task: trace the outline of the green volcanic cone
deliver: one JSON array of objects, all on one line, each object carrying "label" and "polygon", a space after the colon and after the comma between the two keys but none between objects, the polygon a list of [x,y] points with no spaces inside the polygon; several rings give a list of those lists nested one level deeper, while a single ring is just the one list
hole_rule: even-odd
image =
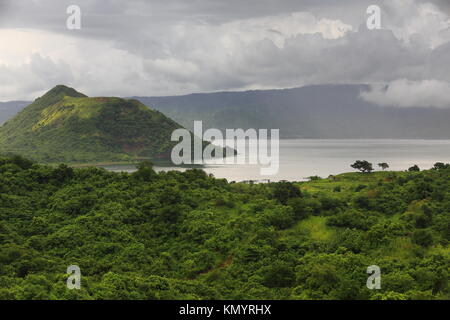
[{"label": "green volcanic cone", "polygon": [[91,98],[71,88],[62,85],[58,85],[36,100],[12,119],[6,122],[0,129],[0,153],[6,154],[10,153],[19,154],[41,162],[100,162],[131,161],[144,158],[154,159],[159,158],[169,158],[171,149],[176,142],[170,142],[170,136],[173,131],[181,126],[158,111],[152,110],[138,101],[111,97],[99,97]]}]

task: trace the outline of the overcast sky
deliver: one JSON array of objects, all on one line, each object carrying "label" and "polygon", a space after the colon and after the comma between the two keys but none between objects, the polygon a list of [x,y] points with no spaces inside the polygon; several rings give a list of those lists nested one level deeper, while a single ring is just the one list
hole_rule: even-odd
[{"label": "overcast sky", "polygon": [[[214,0],[126,0],[0,0],[0,101],[24,99],[33,99],[57,84],[66,84],[90,96],[143,96],[170,95],[200,92],[295,87],[311,84],[340,83],[363,83],[373,85],[372,91],[363,94],[362,98],[382,105],[450,107],[450,0]],[[371,3],[381,7],[382,30],[368,30],[366,9]],[[66,28],[67,7],[74,4],[81,8],[81,30],[70,30]]]}]

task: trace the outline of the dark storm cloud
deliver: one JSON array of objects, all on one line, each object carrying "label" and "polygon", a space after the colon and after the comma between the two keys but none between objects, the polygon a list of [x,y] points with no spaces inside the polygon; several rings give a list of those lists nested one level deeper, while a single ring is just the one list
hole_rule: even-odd
[{"label": "dark storm cloud", "polygon": [[433,0],[432,2],[434,3],[445,12],[448,13],[450,13],[450,1],[448,0]]},{"label": "dark storm cloud", "polygon": [[[409,86],[438,93],[450,79],[450,74],[447,70],[449,52],[450,24],[447,1],[391,0],[227,0],[154,0],[150,1],[58,0],[0,0],[1,16],[0,35],[10,42],[0,52],[0,87],[4,96],[0,99],[31,97],[53,85],[55,81],[65,81],[89,94],[142,95],[176,94],[197,91],[234,90],[296,86],[325,83],[372,83],[395,82],[387,99],[400,98],[402,89],[407,93]],[[370,31],[366,28],[366,8],[372,4],[380,5],[382,12],[382,30]],[[82,12],[82,30],[66,29],[66,8],[71,4],[80,5]],[[364,96],[369,99],[384,93],[374,90],[373,94]],[[436,103],[442,104],[445,99],[436,99]],[[47,67],[52,73],[42,72]]]},{"label": "dark storm cloud", "polygon": [[[144,17],[150,24],[152,19],[157,19],[159,24],[165,20],[171,21],[190,20],[204,21],[210,23],[222,23],[242,19],[285,14],[298,11],[314,12],[318,14],[334,11],[344,15],[356,17],[363,17],[363,12],[368,4],[380,2],[379,0],[368,1],[364,0],[343,0],[339,1],[331,0],[232,0],[199,0],[195,1],[177,0],[154,0],[150,1],[140,0],[80,0],[76,1],[70,0],[40,0],[36,1],[24,0],[0,0],[14,12],[0,23],[10,27],[23,27],[28,26],[36,28],[47,28],[56,31],[61,29],[61,22],[64,18],[65,9],[72,4],[79,5],[86,17],[90,17],[90,27],[100,30],[117,26],[113,29],[121,29],[128,25],[133,25],[132,21],[127,20],[127,17]],[[94,20],[101,21],[95,25]],[[359,12],[355,12],[355,7]]]}]

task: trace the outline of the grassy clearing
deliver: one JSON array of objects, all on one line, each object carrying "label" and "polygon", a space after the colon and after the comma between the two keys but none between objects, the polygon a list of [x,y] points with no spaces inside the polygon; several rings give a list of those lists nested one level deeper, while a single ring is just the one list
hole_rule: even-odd
[{"label": "grassy clearing", "polygon": [[333,228],[326,225],[327,217],[316,216],[312,216],[304,220],[300,221],[294,229],[298,232],[307,235],[311,240],[316,241],[329,241],[335,239],[336,232]]},{"label": "grassy clearing", "polygon": [[387,246],[381,247],[374,252],[374,256],[378,256],[377,255],[385,257],[389,257],[397,259],[409,259],[414,257],[413,249],[415,245],[411,241],[411,237],[399,237],[392,240]]},{"label": "grassy clearing", "polygon": [[370,174],[367,174],[355,172],[345,173],[327,178],[323,179],[304,182],[298,184],[303,191],[313,194],[322,192],[339,196],[348,196],[355,192],[356,189],[361,186],[367,186],[381,182],[383,183],[391,181],[395,177],[403,176],[407,174],[406,172],[388,171],[382,172],[374,172]]}]

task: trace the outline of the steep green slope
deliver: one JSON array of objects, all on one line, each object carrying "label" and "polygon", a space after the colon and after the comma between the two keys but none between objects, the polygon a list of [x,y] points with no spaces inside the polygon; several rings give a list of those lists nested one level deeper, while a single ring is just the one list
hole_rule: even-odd
[{"label": "steep green slope", "polygon": [[182,127],[158,111],[151,110],[136,100],[131,100],[109,97],[102,97],[90,98],[71,88],[60,85],[54,88],[28,106],[15,117],[4,124],[0,129],[0,152],[19,154],[42,162],[55,162],[59,161],[72,162],[127,161],[139,158],[164,158],[169,156],[173,144],[170,140],[170,136],[173,130]]}]

